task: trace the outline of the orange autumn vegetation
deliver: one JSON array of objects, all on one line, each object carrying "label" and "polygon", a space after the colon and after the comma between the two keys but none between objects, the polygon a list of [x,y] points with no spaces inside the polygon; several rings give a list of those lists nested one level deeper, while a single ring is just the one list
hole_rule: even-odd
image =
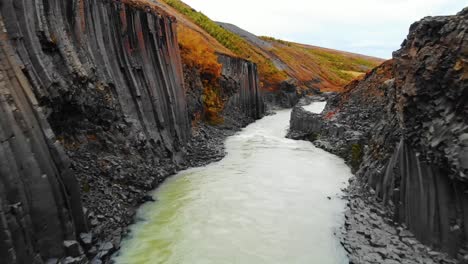
[{"label": "orange autumn vegetation", "polygon": [[204,120],[213,125],[217,125],[223,123],[224,119],[221,114],[224,108],[224,102],[221,97],[219,85],[213,85],[205,81],[204,84],[204,89],[202,98],[204,106]]},{"label": "orange autumn vegetation", "polygon": [[200,71],[200,75],[202,79],[204,89],[202,98],[204,109],[203,118],[213,125],[222,123],[224,121],[220,114],[224,108],[224,103],[220,95],[219,82],[219,77],[221,76],[222,66],[218,61],[218,58],[214,50],[200,34],[189,28],[179,24],[177,28],[182,61],[184,64],[192,68],[196,68]]},{"label": "orange autumn vegetation", "polygon": [[197,33],[193,30],[188,28],[181,25],[178,25],[177,29],[178,33],[179,43],[181,54],[182,59],[184,64],[190,67],[194,67],[199,69],[202,75],[206,76],[205,79],[213,80],[217,80],[221,75],[222,65],[218,62],[218,58],[214,50],[211,46],[207,45],[206,41]]},{"label": "orange autumn vegetation", "polygon": [[[206,39],[210,39],[207,44],[215,48],[217,52],[246,59],[257,64],[260,79],[262,88],[273,90],[277,89],[280,83],[288,78],[285,72],[277,68],[266,54],[260,49],[252,45],[241,37],[225,29],[218,25],[204,14],[195,10],[180,0],[163,0],[160,6],[177,18],[179,23],[192,29],[197,28],[201,30],[193,31]],[[210,38],[204,35],[208,34]],[[218,46],[222,46],[221,50]]]},{"label": "orange autumn vegetation", "polygon": [[[322,91],[331,91],[340,92],[344,91],[344,86],[354,79],[362,77],[368,71],[382,63],[382,59],[352,53],[329,49],[279,40],[269,37],[261,37],[262,39],[271,43],[273,47],[270,51],[275,56],[285,63],[288,67],[286,71],[289,75],[298,80],[299,86],[304,87],[312,85],[318,88]],[[314,82],[313,79],[320,80],[319,82]]]},{"label": "orange autumn vegetation", "polygon": [[[300,87],[307,89],[311,87],[318,88],[323,91],[334,91],[343,92],[346,84],[357,77],[361,77],[369,70],[380,64],[383,60],[366,56],[312,46],[289,42],[269,37],[260,37],[274,45],[268,50],[257,46],[218,25],[204,14],[195,10],[180,0],[159,0],[157,5],[149,0],[122,0],[122,2],[145,9],[149,8],[154,12],[171,14],[177,21],[179,26],[190,32],[187,37],[179,35],[182,40],[187,39],[184,43],[187,48],[192,48],[197,45],[190,45],[190,38],[194,39],[204,47],[188,54],[184,59],[188,61],[192,58],[200,58],[200,51],[209,49],[211,54],[220,53],[249,60],[257,64],[262,89],[276,90],[281,82],[289,78],[297,79]],[[193,60],[191,61],[205,71],[210,72],[210,70],[215,69],[212,57],[202,61]],[[275,66],[274,60],[281,60],[287,67],[279,69]]]},{"label": "orange autumn vegetation", "polygon": [[128,5],[145,11],[149,11],[160,14],[166,15],[170,17],[174,17],[172,16],[164,10],[154,3],[150,1],[146,0],[122,0],[121,2]]}]

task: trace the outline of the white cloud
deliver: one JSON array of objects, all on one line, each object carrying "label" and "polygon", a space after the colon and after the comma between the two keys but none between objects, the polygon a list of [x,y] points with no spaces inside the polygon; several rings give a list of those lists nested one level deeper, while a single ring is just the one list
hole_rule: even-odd
[{"label": "white cloud", "polygon": [[[232,23],[237,25],[258,35],[268,35],[316,45],[328,44],[332,48],[366,53],[370,55],[385,57],[390,57],[393,50],[398,49],[406,34],[411,23],[429,15],[442,15],[453,14],[459,11],[467,4],[466,0],[318,0],[279,0],[185,0],[185,2],[215,20]],[[364,46],[365,40],[369,43],[373,41],[373,45]]]}]

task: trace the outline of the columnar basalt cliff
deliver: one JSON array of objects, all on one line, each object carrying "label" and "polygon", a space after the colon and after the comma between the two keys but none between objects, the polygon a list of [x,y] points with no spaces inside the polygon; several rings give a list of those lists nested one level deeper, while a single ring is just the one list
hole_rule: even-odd
[{"label": "columnar basalt cliff", "polygon": [[[362,204],[356,202],[357,197],[366,196],[356,189],[369,188],[376,198],[368,200],[384,206],[391,214],[389,221],[395,221],[402,224],[410,230],[418,240],[466,261],[468,254],[466,246],[468,239],[468,187],[467,183],[468,167],[468,34],[468,10],[466,9],[455,16],[425,18],[411,26],[410,33],[399,51],[394,53],[394,59],[373,70],[361,81],[350,84],[346,93],[331,100],[323,114],[317,115],[306,113],[301,109],[295,109],[292,115],[290,137],[308,138],[320,146],[344,157],[356,172],[357,181],[351,184],[350,193],[353,198],[350,205],[350,211],[362,215]],[[352,255],[362,256],[369,253],[353,244],[358,240],[349,235],[358,227],[359,217],[349,216],[347,222],[349,228],[348,239],[345,246]],[[371,245],[387,248],[387,254],[376,254],[378,258],[398,260],[390,257],[392,252],[390,240],[379,245],[374,236]],[[412,247],[411,236],[400,233],[400,239]],[[308,125],[300,124],[306,117]],[[386,216],[379,208],[374,211]]]},{"label": "columnar basalt cliff", "polygon": [[[118,1],[94,0],[59,1],[51,0],[18,1],[7,0],[0,2],[2,33],[1,46],[1,79],[0,152],[2,165],[0,169],[0,226],[0,258],[8,263],[42,263],[49,260],[53,263],[68,256],[65,263],[74,263],[88,259],[107,260],[118,247],[126,226],[131,223],[136,207],[143,202],[152,199],[145,194],[179,169],[198,164],[193,159],[208,161],[216,157],[207,156],[197,157],[198,148],[193,143],[201,144],[210,140],[210,134],[201,138],[193,135],[190,105],[190,84],[184,84],[184,73],[180,56],[174,18],[150,4],[128,0]],[[263,115],[263,103],[259,88],[255,64],[245,61],[222,58],[224,85],[228,109],[237,116],[245,115],[244,123],[231,126],[237,128]],[[223,132],[212,136],[218,138],[217,143],[222,143]]]},{"label": "columnar basalt cliff", "polygon": [[219,61],[223,66],[222,70],[221,87],[223,87],[223,96],[227,98],[226,111],[233,113],[240,112],[252,120],[258,119],[262,117],[265,111],[265,107],[263,102],[263,98],[259,83],[259,77],[257,73],[257,67],[254,63],[241,59],[223,55],[220,54]]},{"label": "columnar basalt cliff", "polygon": [[[242,127],[263,116],[265,111],[265,105],[263,99],[263,93],[260,87],[258,73],[256,64],[246,60],[224,54],[217,54],[219,63],[221,67],[220,76],[215,77],[215,83],[207,82],[203,72],[196,68],[192,67],[184,66],[184,74],[187,91],[188,110],[190,119],[194,121],[202,117],[207,110],[204,101],[206,101],[204,90],[215,87],[216,91],[216,96],[220,101],[219,111],[225,119],[222,125],[229,126]],[[210,75],[208,79],[214,78]]]},{"label": "columnar basalt cliff", "polygon": [[[192,121],[193,126],[192,131],[192,137],[188,145],[188,159],[190,166],[200,166],[206,164],[207,161],[220,159],[224,156],[223,139],[230,135],[257,119],[261,118],[265,113],[265,104],[263,100],[263,93],[259,85],[258,74],[256,65],[249,61],[239,58],[223,54],[218,54],[218,60],[221,65],[221,71],[220,75],[216,80],[216,84],[205,84],[203,80],[203,73],[198,69],[184,65],[184,76],[186,85],[187,101],[189,117]],[[207,111],[205,102],[207,99],[204,93],[212,85],[216,86],[216,98],[219,102],[220,107],[217,109],[222,121],[215,126],[209,126],[210,120],[203,122],[203,117]]]},{"label": "columnar basalt cliff", "polygon": [[18,65],[13,50],[9,47],[3,25],[0,25],[0,181],[0,258],[3,263],[41,263],[41,258],[45,258],[66,255],[63,240],[75,240],[77,233],[86,232],[88,227],[83,214],[78,183],[70,169],[70,162],[51,129],[32,91],[32,87]]}]

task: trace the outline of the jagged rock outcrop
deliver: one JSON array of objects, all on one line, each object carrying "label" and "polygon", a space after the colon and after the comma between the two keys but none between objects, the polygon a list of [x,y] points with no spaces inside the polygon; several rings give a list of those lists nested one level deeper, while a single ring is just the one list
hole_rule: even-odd
[{"label": "jagged rock outcrop", "polygon": [[221,78],[222,96],[228,98],[225,111],[233,113],[243,113],[245,116],[254,120],[261,118],[265,111],[262,92],[259,83],[259,79],[257,67],[254,63],[245,60],[224,55],[219,55],[219,61],[222,65],[222,76]]},{"label": "jagged rock outcrop", "polygon": [[[263,116],[265,111],[265,105],[263,99],[263,92],[260,87],[257,68],[256,64],[243,59],[222,54],[218,54],[218,60],[221,66],[221,74],[216,80],[219,90],[218,95],[223,102],[223,109],[220,110],[225,122],[220,126],[227,126],[242,127]],[[203,77],[197,69],[184,66],[184,74],[187,90],[187,95],[189,113],[190,119],[195,120],[206,111],[203,100],[203,91],[212,84],[204,84]]]},{"label": "jagged rock outcrop", "polygon": [[191,166],[200,166],[205,164],[209,161],[221,159],[224,155],[223,143],[225,138],[257,119],[263,117],[265,110],[265,105],[263,101],[263,93],[259,85],[257,67],[254,63],[245,60],[240,58],[233,57],[223,54],[218,54],[218,60],[222,67],[221,75],[217,80],[219,88],[219,96],[224,103],[223,109],[221,111],[223,122],[213,127],[199,120],[202,116],[204,111],[203,92],[206,88],[201,75],[198,69],[184,66],[184,74],[186,85],[189,116],[193,123],[192,138],[188,144],[188,160]]},{"label": "jagged rock outcrop", "polygon": [[326,108],[322,114],[314,114],[306,111],[299,106],[294,108],[291,115],[290,126],[288,137],[296,139],[308,139],[315,142],[314,144],[345,158],[354,171],[356,172],[362,160],[364,141],[376,134],[375,124],[388,125],[388,121],[396,122],[396,113],[394,113],[389,102],[393,97],[392,93],[393,89],[392,70],[394,63],[391,59],[369,72],[362,80],[356,80],[350,83],[347,87],[347,91],[339,95],[329,97]]},{"label": "jagged rock outcrop", "polygon": [[[299,101],[306,93],[306,91],[302,90],[297,84],[296,80],[292,79],[288,79],[288,80],[281,82],[278,89],[279,90],[267,92],[265,96],[265,101],[267,101],[270,106],[274,107],[291,108],[295,106]],[[316,94],[320,94],[320,91],[314,89],[310,89],[309,93],[312,95]]]},{"label": "jagged rock outcrop", "polygon": [[[176,171],[199,162],[191,162],[200,150],[193,143],[203,144],[215,138],[218,150],[226,133],[209,134],[217,128],[206,128],[204,133],[193,133],[186,98],[191,96],[184,80],[174,19],[150,3],[142,5],[140,1],[77,0],[71,1],[44,0],[22,1],[5,0],[0,2],[0,23],[5,29],[2,33],[2,100],[0,153],[11,159],[9,167],[0,167],[1,209],[0,258],[8,263],[40,263],[57,260],[69,256],[67,262],[80,261],[69,257],[107,260],[118,247],[126,226],[131,223],[137,206],[152,199],[145,194]],[[240,60],[226,63],[224,76],[233,82],[232,91],[226,98],[229,102],[229,108],[253,120],[263,115],[263,101],[259,92],[255,64]],[[206,161],[217,158],[201,152],[202,156],[196,159]],[[74,256],[81,252],[82,246],[86,256]]]},{"label": "jagged rock outcrop", "polygon": [[468,119],[468,8],[454,16],[425,18],[411,26],[410,33],[399,51],[394,53],[394,59],[375,69],[361,81],[350,84],[348,91],[332,100],[323,114],[308,117],[314,125],[298,126],[302,117],[300,109],[293,112],[290,135],[301,138],[311,137],[316,144],[344,157],[355,170],[360,186],[369,186],[378,199],[392,214],[395,221],[403,224],[422,242],[442,250],[465,261],[468,254],[466,246],[468,239],[468,187],[467,183]]},{"label": "jagged rock outcrop", "polygon": [[396,93],[396,102],[395,106],[402,135],[400,142],[387,166],[384,177],[371,182],[385,202],[393,201],[398,220],[407,224],[410,230],[423,242],[433,244],[454,255],[468,242],[468,186],[466,182],[468,173],[468,63],[468,8],[456,16],[428,18],[412,25],[410,34],[400,50],[394,54],[396,67],[394,69]]}]

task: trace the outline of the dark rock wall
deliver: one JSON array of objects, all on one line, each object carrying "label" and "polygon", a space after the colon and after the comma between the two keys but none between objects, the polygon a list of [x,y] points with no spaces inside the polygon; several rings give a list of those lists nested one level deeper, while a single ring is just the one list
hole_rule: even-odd
[{"label": "dark rock wall", "polygon": [[[3,1],[2,10],[6,28],[26,73],[31,81],[40,102],[51,109],[51,124],[59,131],[75,134],[87,133],[91,124],[101,127],[111,128],[113,122],[122,121],[131,126],[133,134],[141,133],[144,137],[174,153],[180,150],[189,135],[189,128],[184,97],[181,64],[178,52],[177,39],[171,18],[153,13],[153,11],[134,8],[120,2],[99,0],[89,1]],[[78,125],[71,130],[69,124]]]},{"label": "dark rock wall", "polygon": [[461,258],[468,253],[466,246],[468,239],[468,187],[467,183],[468,145],[468,9],[455,16],[439,17],[428,17],[412,25],[407,39],[400,50],[394,53],[393,62],[388,62],[369,73],[364,80],[350,84],[347,92],[329,101],[325,112],[318,116],[307,115],[312,125],[298,126],[301,110],[293,111],[290,136],[300,138],[311,138],[316,144],[344,157],[354,170],[362,184],[372,187],[376,194],[394,215],[394,219],[404,224],[423,242],[455,255],[459,253]]},{"label": "dark rock wall", "polygon": [[33,92],[33,88],[24,73],[11,46],[3,27],[3,22],[0,17],[0,259],[2,263],[42,263],[42,259],[66,255],[63,244],[64,240],[75,240],[77,233],[86,232],[88,227],[83,214],[78,183],[70,169],[70,162],[60,144],[53,133]]},{"label": "dark rock wall", "polygon": [[[297,81],[293,79],[289,79],[280,83],[278,91],[271,91],[265,92],[265,101],[272,107],[291,108],[295,106],[304,95],[304,91],[297,85]],[[311,90],[311,94],[320,94],[315,90]]]},{"label": "dark rock wall", "polygon": [[312,140],[315,140],[314,136],[322,130],[322,125],[323,123],[321,119],[321,115],[309,112],[300,106],[298,106],[293,108],[291,115],[289,130],[288,137],[298,139],[304,139],[307,137],[312,137]]},{"label": "dark rock wall", "polygon": [[410,230],[425,243],[433,244],[454,255],[468,240],[468,186],[466,182],[468,174],[468,48],[468,9],[456,16],[426,18],[412,25],[407,39],[400,50],[394,53],[395,63],[396,108],[403,137],[390,161],[380,184],[376,184],[377,188],[382,190],[379,194],[386,200],[393,199],[398,220],[407,224]]},{"label": "dark rock wall", "polygon": [[222,156],[222,143],[228,129],[237,129],[262,116],[264,111],[262,95],[259,89],[256,65],[245,60],[221,56],[223,72],[220,82],[227,105],[224,115],[230,116],[228,124],[219,128],[203,125],[203,129],[192,129],[193,114],[201,101],[203,88],[196,69],[182,69],[174,18],[152,6],[141,6],[136,1],[84,0],[65,1],[53,0],[5,0],[0,2],[1,47],[0,120],[0,263],[41,263],[48,260],[70,256],[69,263],[94,259],[107,261],[112,253],[119,248],[120,241],[132,219],[139,204],[151,200],[146,194],[171,174],[190,165],[200,165]]},{"label": "dark rock wall", "polygon": [[223,96],[227,98],[226,111],[242,112],[245,116],[255,120],[261,118],[265,111],[262,93],[259,83],[259,78],[256,64],[245,60],[224,55],[219,55],[219,61],[222,65],[222,71],[221,84]]},{"label": "dark rock wall", "polygon": [[[11,45],[14,49],[17,66],[24,72],[53,130],[66,149],[71,161],[71,167],[80,182],[85,210],[93,231],[93,241],[114,240],[114,247],[119,246],[121,227],[129,224],[136,206],[147,191],[153,188],[166,177],[184,165],[185,145],[190,136],[190,125],[187,113],[179,48],[173,18],[153,8],[136,6],[132,1],[56,1],[52,0],[18,1],[5,0],[1,4],[1,14]],[[59,251],[43,254],[43,259],[60,255]],[[57,237],[43,237],[54,243],[58,242]]]}]

